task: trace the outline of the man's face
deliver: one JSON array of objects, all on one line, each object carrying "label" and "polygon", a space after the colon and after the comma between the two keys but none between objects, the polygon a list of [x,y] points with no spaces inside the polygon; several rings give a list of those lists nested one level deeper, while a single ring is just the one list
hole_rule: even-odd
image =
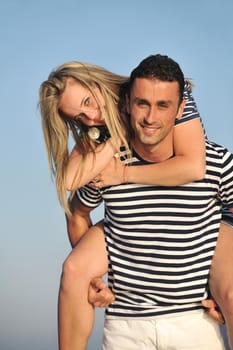
[{"label": "man's face", "polygon": [[136,78],[132,87],[128,103],[128,112],[131,117],[131,125],[134,131],[136,144],[141,147],[151,149],[162,142],[166,142],[167,137],[172,136],[175,119],[181,116],[183,109],[183,102],[179,108],[179,87],[177,82],[166,82],[155,79],[141,78]]},{"label": "man's face", "polygon": [[[95,97],[90,91],[90,90],[83,86],[73,79],[69,78],[67,82],[66,86],[61,98],[59,106],[59,110],[69,118],[76,120],[80,119],[82,123],[88,126],[99,125],[105,124],[101,111]],[[96,87],[94,90],[102,106],[104,106],[104,102],[103,97],[98,88]]]}]

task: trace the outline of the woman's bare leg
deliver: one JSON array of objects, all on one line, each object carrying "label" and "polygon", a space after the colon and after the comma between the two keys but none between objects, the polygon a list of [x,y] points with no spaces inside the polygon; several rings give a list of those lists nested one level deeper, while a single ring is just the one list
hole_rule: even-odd
[{"label": "woman's bare leg", "polygon": [[107,257],[105,245],[103,226],[99,224],[94,226],[84,235],[63,264],[63,268],[59,293],[58,312],[59,346],[60,350],[85,350],[93,327],[94,319],[94,311],[93,307],[88,301],[88,290],[91,279],[95,277],[104,275],[107,271]]},{"label": "woman's bare leg", "polygon": [[233,227],[225,224],[221,224],[220,229],[219,236],[212,263],[209,282],[211,293],[215,300],[219,306],[224,316],[226,322],[228,333],[229,341],[233,350]]}]

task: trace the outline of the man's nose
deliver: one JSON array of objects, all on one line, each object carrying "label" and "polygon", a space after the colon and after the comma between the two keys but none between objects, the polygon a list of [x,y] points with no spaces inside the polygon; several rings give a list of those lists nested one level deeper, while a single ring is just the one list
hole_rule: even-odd
[{"label": "man's nose", "polygon": [[156,119],[157,114],[156,112],[156,108],[152,106],[149,109],[148,107],[147,114],[145,116],[145,118],[144,118],[149,124],[154,122]]}]

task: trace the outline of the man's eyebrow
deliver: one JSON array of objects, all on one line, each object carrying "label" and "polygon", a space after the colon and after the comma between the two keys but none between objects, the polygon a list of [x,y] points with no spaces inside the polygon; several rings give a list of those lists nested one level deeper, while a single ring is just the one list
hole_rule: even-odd
[{"label": "man's eyebrow", "polygon": [[157,101],[157,104],[164,104],[169,105],[173,102],[170,100],[162,100],[164,99]]},{"label": "man's eyebrow", "polygon": [[136,97],[134,99],[135,102],[141,102],[149,104],[149,101],[144,98]]}]

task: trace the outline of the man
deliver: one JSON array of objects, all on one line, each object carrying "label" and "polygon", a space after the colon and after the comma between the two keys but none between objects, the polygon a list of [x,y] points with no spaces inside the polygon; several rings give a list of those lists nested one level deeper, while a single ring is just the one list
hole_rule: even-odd
[{"label": "man", "polygon": [[[100,191],[85,187],[78,192],[80,203],[87,206],[82,215],[87,217],[91,208],[97,207],[103,198],[105,205],[105,229],[109,261],[109,284],[116,296],[116,301],[107,308],[104,332],[104,350],[135,349],[210,349],[224,349],[217,325],[203,313],[201,302],[208,295],[207,284],[210,265],[216,243],[221,217],[221,205],[232,206],[233,200],[232,188],[233,182],[233,156],[220,146],[206,142],[207,171],[204,179],[184,186],[168,187],[128,184],[104,188]],[[133,132],[132,143],[134,154],[133,163],[138,165],[164,161],[173,156],[173,129],[176,116],[182,111],[183,75],[178,65],[166,56],[157,55],[148,57],[132,72],[127,99],[127,110]]]}]

